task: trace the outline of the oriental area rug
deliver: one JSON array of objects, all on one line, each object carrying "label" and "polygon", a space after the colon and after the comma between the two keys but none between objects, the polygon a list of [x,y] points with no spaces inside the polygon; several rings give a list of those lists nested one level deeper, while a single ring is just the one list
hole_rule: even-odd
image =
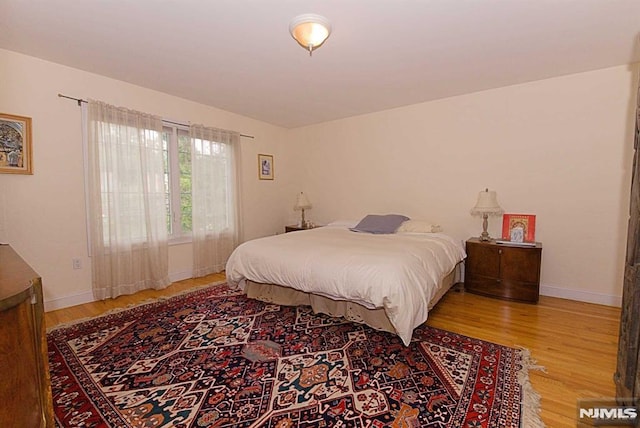
[{"label": "oriental area rug", "polygon": [[203,289],[127,309],[52,330],[47,336],[55,418],[59,427],[373,427],[542,427],[538,412],[538,399],[528,382],[529,356],[526,350],[502,346],[423,325],[415,330],[410,346],[405,347],[397,336],[343,320],[315,314],[307,307],[287,307],[252,300],[223,284],[214,284]]}]

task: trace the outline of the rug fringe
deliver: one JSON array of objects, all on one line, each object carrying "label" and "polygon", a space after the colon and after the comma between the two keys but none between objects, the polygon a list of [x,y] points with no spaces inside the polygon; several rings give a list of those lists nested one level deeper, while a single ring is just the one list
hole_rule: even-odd
[{"label": "rug fringe", "polygon": [[59,329],[70,327],[77,324],[111,315],[142,306],[170,299],[201,290],[210,287],[226,283],[226,280],[222,280],[194,287],[169,295],[156,298],[149,298],[137,303],[133,303],[119,308],[115,308],[107,311],[95,316],[85,317],[68,322],[55,325],[46,329],[46,333],[48,334]]},{"label": "rug fringe", "polygon": [[518,379],[522,387],[523,400],[522,405],[522,413],[521,428],[544,428],[545,425],[540,416],[541,404],[541,397],[534,389],[531,384],[528,371],[533,370],[546,371],[545,367],[536,364],[536,361],[532,359],[530,351],[526,348],[518,346],[517,348],[521,351],[521,359],[522,367],[518,372]]}]

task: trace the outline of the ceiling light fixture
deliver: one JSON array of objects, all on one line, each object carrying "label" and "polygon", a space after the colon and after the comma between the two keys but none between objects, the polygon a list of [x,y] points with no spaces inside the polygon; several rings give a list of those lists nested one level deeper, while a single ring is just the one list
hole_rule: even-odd
[{"label": "ceiling light fixture", "polygon": [[331,31],[331,26],[329,22],[325,17],[315,14],[304,14],[296,17],[290,22],[289,30],[293,38],[304,48],[309,51],[311,57],[313,50],[314,50],[321,46],[328,37]]}]

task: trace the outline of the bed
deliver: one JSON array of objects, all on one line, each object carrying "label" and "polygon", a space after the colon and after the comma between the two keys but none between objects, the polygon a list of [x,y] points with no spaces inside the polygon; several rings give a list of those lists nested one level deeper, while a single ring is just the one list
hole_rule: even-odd
[{"label": "bed", "polygon": [[338,222],[322,227],[251,240],[239,245],[231,255],[226,266],[226,275],[229,286],[242,289],[251,298],[282,305],[310,305],[314,311],[366,324],[376,329],[393,332],[399,336],[406,346],[410,343],[413,330],[427,319],[428,312],[455,281],[456,267],[466,256],[462,244],[446,234],[416,229],[400,229],[393,233],[365,233],[353,230],[354,222]]}]

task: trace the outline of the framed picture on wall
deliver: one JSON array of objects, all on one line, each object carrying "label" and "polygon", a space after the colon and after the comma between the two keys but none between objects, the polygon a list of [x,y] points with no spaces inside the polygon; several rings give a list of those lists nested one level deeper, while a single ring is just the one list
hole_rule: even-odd
[{"label": "framed picture on wall", "polygon": [[32,165],[32,159],[31,118],[22,116],[0,113],[0,173],[25,174],[33,174]]},{"label": "framed picture on wall", "polygon": [[274,180],[274,173],[273,156],[265,154],[258,154],[258,160],[259,180]]}]

